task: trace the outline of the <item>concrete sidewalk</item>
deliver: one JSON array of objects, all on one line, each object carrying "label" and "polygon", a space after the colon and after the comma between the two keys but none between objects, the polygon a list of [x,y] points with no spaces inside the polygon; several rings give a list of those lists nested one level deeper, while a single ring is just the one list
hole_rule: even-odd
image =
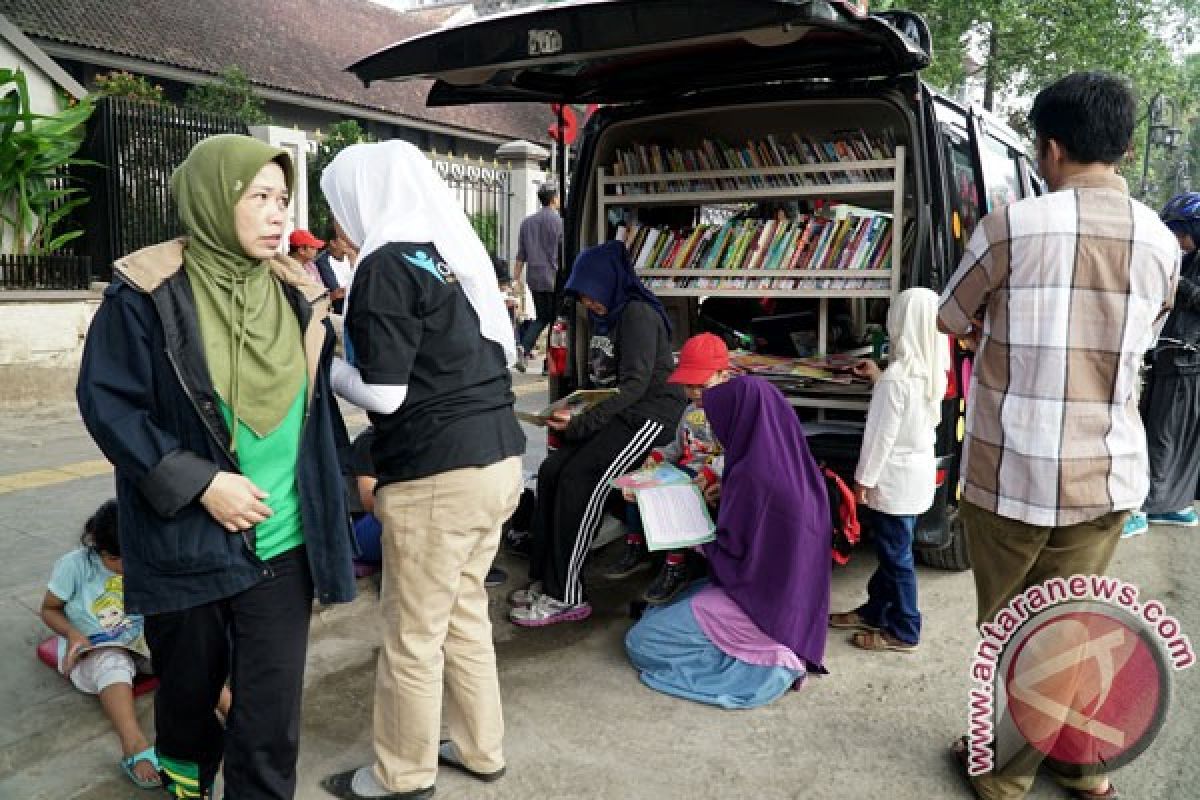
[{"label": "concrete sidewalk", "polygon": [[[611,585],[593,574],[590,583],[596,614],[587,622],[542,630],[519,630],[506,621],[503,598],[525,572],[523,563],[503,557],[513,579],[493,594],[492,610],[506,711],[509,773],[502,781],[486,786],[447,769],[439,775],[438,798],[655,798],[969,798],[946,753],[949,742],[964,730],[974,599],[970,575],[920,570],[925,637],[918,654],[861,654],[839,634],[830,635],[826,664],[831,672],[766,708],[748,712],[725,712],[659,695],[640,685],[622,650],[629,601],[642,587],[641,579]],[[112,491],[109,474],[75,477],[70,471],[100,458],[71,407],[56,407],[0,418],[0,720],[0,800],[149,798],[159,795],[134,789],[117,769],[118,745],[95,700],[81,695],[34,658],[34,645],[48,633],[36,615],[53,560],[75,544],[82,521]],[[316,782],[326,773],[369,762],[373,673],[379,635],[376,592],[368,578],[358,601],[316,613],[309,656],[298,799],[324,800]],[[1197,531],[1157,528],[1148,535],[1121,544],[1112,573],[1139,584],[1143,597],[1158,598],[1200,644],[1200,605]],[[1151,751],[1114,778],[1126,798],[1195,798],[1200,772],[1193,755],[1200,719],[1194,670],[1178,674],[1171,717]],[[834,575],[833,608],[851,608],[861,599],[874,559],[865,551]],[[522,408],[538,408],[544,401],[537,377],[519,375]],[[526,468],[533,469],[544,453],[544,437],[532,433]],[[1041,781],[1031,798],[1061,798],[1061,790]],[[143,724],[152,729],[149,697],[138,701]]]}]

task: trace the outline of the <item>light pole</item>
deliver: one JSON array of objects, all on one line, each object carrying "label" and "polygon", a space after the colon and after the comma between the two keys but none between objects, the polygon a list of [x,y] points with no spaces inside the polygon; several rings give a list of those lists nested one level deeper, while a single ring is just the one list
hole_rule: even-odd
[{"label": "light pole", "polygon": [[1160,146],[1169,153],[1174,151],[1180,144],[1183,133],[1176,125],[1177,109],[1175,102],[1159,90],[1151,100],[1147,113],[1147,125],[1143,167],[1139,195],[1139,199],[1145,200],[1151,189],[1148,180],[1151,151],[1154,146]]}]

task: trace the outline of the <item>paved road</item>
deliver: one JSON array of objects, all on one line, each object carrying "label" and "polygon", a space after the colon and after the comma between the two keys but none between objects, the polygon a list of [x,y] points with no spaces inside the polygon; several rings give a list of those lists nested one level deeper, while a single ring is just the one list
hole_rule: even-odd
[{"label": "paved road", "polygon": [[[592,581],[596,613],[589,622],[540,631],[520,631],[503,620],[505,587],[493,595],[493,613],[506,710],[509,775],[495,785],[484,786],[456,774],[442,773],[439,798],[655,798],[969,798],[945,753],[947,742],[964,730],[974,598],[970,575],[920,570],[921,605],[926,614],[924,643],[916,655],[863,655],[832,635],[826,659],[830,673],[767,708],[749,712],[725,712],[668,698],[641,687],[622,652],[629,600],[640,587]],[[73,692],[59,676],[34,662],[33,647],[46,632],[35,615],[53,559],[74,544],[85,516],[111,492],[111,477],[69,405],[0,416],[0,720],[0,800],[147,798],[116,771],[117,746],[94,701]],[[370,703],[378,629],[375,594],[367,581],[357,603],[317,614],[310,654],[300,775],[299,800],[323,800],[316,782],[323,774],[369,760]],[[1200,643],[1200,600],[1197,561],[1200,531],[1159,529],[1120,546],[1112,573],[1139,584],[1144,597],[1158,597]],[[1179,674],[1171,717],[1151,751],[1115,777],[1126,798],[1200,798],[1200,771],[1193,754],[1200,727],[1200,704],[1195,693],[1198,669]],[[874,559],[864,552],[834,576],[834,608],[849,608],[859,600]],[[536,408],[545,399],[537,377],[520,376],[522,408]],[[534,468],[544,451],[544,439],[532,430],[527,468]],[[1032,798],[1063,798],[1057,787],[1039,781]],[[138,707],[147,727],[152,724],[150,703],[144,698]],[[505,560],[514,575],[522,573],[521,563]],[[352,429],[365,423],[361,416],[350,417]]]}]

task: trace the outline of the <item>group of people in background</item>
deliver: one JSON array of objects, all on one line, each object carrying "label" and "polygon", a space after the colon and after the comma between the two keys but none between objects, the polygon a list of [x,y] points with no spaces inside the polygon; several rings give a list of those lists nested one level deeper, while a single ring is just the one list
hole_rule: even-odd
[{"label": "group of people in background", "polygon": [[[198,143],[171,181],[187,236],[119,259],[88,338],[77,392],[84,423],[116,470],[117,498],[87,523],[85,547],[56,565],[42,615],[62,639],[60,667],[82,691],[98,694],[122,741],[122,767],[138,786],[161,785],[175,798],[208,798],[219,769],[230,798],[291,798],[295,792],[303,671],[312,603],[342,603],[354,597],[353,557],[369,542],[382,564],[382,644],[376,674],[371,763],[324,779],[321,786],[339,798],[427,798],[441,763],[488,782],[505,774],[504,725],[486,587],[504,524],[519,503],[525,438],[513,412],[512,376],[551,319],[561,227],[551,190],[523,234],[514,277],[532,288],[537,317],[520,343],[492,261],[448,188],[416,147],[398,141],[349,146],[325,170],[320,185],[336,223],[326,242],[300,230],[289,241],[293,258],[279,256],[294,172],[287,153],[247,137],[227,135]],[[759,377],[733,375],[724,341],[701,333],[672,355],[672,317],[636,274],[624,244],[610,241],[579,254],[564,289],[588,314],[587,386],[620,391],[582,413],[558,412],[548,423],[561,442],[538,469],[529,585],[510,594],[512,623],[529,629],[583,621],[593,613],[583,572],[615,477],[666,460],[691,473],[715,514],[716,539],[700,548],[669,552],[644,597],[651,605],[624,637],[628,656],[647,687],[728,709],[762,706],[824,671],[827,630],[848,629],[861,650],[913,653],[922,639],[912,543],[918,518],[934,502],[937,433],[955,336],[976,360],[968,400],[960,511],[973,561],[980,624],[1025,588],[1052,576],[1104,571],[1132,511],[1185,516],[1200,472],[1194,453],[1200,418],[1194,303],[1200,195],[1172,201],[1163,218],[1131,198],[1116,170],[1133,134],[1133,98],[1113,76],[1081,72],[1040,92],[1031,112],[1039,166],[1052,192],[1015,203],[982,219],[943,294],[912,287],[894,298],[886,320],[890,347],[886,370],[867,360],[855,370],[874,385],[852,492],[869,518],[879,560],[861,606],[830,614],[832,516],[825,476],[810,452],[803,425],[781,391]],[[367,411],[373,425],[360,496],[375,538],[351,528],[339,455],[350,448],[337,397]],[[1010,770],[973,778],[976,793],[989,800],[1024,797],[1040,760],[1031,752]],[[1139,364],[1163,326],[1186,347],[1158,350],[1148,392],[1150,455],[1135,401]],[[136,725],[131,687],[150,656],[157,679],[154,747]],[[650,559],[632,516],[612,578],[641,573]],[[1077,798],[1116,797],[1111,781],[1099,773],[1057,777]],[[1166,475],[1179,476],[1186,495],[1167,491]],[[145,655],[129,652],[144,633]]]}]

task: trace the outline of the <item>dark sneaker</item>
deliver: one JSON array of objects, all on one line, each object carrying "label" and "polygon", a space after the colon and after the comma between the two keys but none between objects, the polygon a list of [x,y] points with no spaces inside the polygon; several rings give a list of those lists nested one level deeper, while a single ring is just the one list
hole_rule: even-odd
[{"label": "dark sneaker", "polygon": [[672,600],[688,583],[688,572],[686,563],[672,564],[665,564],[659,574],[643,594],[643,600],[652,605],[660,605],[665,604]]},{"label": "dark sneaker", "polygon": [[650,569],[651,565],[648,552],[643,542],[636,543],[625,541],[621,555],[617,561],[605,569],[602,574],[608,580],[621,580],[639,572]]},{"label": "dark sneaker", "polygon": [[498,587],[506,583],[508,576],[504,570],[493,566],[489,570],[485,578],[484,583],[485,587],[490,588]]},{"label": "dark sneaker", "polygon": [[512,554],[525,559],[530,558],[531,552],[533,545],[533,538],[531,533],[526,531],[510,530],[503,535],[504,542],[507,549]]}]

